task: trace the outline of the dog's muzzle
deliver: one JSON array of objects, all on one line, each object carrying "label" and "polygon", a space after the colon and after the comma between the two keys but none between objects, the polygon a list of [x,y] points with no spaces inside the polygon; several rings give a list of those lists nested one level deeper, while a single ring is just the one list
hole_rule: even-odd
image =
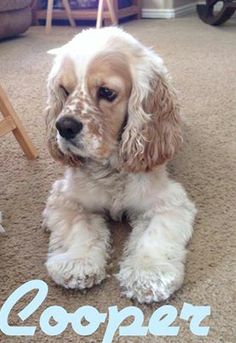
[{"label": "dog's muzzle", "polygon": [[56,123],[56,127],[61,137],[62,136],[64,139],[69,140],[70,140],[74,138],[81,132],[83,128],[83,124],[77,120],[72,117],[68,116],[62,116]]}]

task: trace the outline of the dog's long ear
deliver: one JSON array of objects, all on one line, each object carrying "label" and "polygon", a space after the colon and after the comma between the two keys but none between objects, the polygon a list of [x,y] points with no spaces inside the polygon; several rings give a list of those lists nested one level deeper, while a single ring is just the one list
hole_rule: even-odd
[{"label": "dog's long ear", "polygon": [[123,168],[130,172],[144,172],[149,171],[171,159],[182,141],[180,122],[179,107],[176,101],[176,97],[174,92],[170,86],[166,70],[160,58],[152,53],[146,65],[140,65],[134,76],[133,85],[128,107],[128,119],[127,124],[122,136],[120,154]]},{"label": "dog's long ear", "polygon": [[61,54],[65,51],[66,51],[67,47],[68,47],[68,43],[64,45],[57,48],[54,48],[47,51],[48,54],[51,55],[57,56]]},{"label": "dog's long ear", "polygon": [[[50,153],[54,159],[59,161],[66,165],[70,165],[74,167],[80,165],[80,160],[75,156],[69,154],[65,155],[62,152],[59,148],[57,142],[57,132],[55,124],[58,116],[63,109],[64,105],[66,101],[67,95],[64,88],[60,86],[60,80],[63,81],[63,76],[61,76],[61,69],[68,80],[71,74],[71,65],[65,58],[62,64],[60,64],[60,59],[56,58],[53,67],[49,75],[47,89],[48,93],[48,97],[46,111],[46,121],[47,143]],[[73,77],[70,78],[73,79]]]},{"label": "dog's long ear", "polygon": [[55,124],[56,120],[62,109],[65,102],[65,96],[62,89],[61,90],[59,86],[56,81],[56,77],[52,71],[49,76],[47,90],[48,88],[48,97],[46,111],[46,119],[45,117],[46,122],[47,142],[50,153],[54,159],[59,160],[63,160],[64,157],[62,153],[58,148],[56,138],[57,132]]}]

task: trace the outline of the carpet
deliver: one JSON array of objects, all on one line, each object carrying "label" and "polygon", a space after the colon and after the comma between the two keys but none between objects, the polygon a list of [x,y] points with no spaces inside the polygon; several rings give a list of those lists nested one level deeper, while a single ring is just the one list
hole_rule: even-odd
[{"label": "carpet", "polygon": [[[212,27],[202,23],[195,15],[171,20],[146,20],[132,21],[123,25],[125,29],[146,44],[155,48],[164,59],[178,91],[184,117],[184,146],[169,167],[172,177],[183,184],[191,198],[195,201],[198,210],[193,238],[189,244],[184,285],[171,299],[162,304],[140,305],[121,296],[119,286],[113,274],[118,270],[118,264],[124,242],[129,232],[126,224],[113,223],[112,230],[114,251],[112,261],[109,267],[110,277],[99,286],[83,293],[65,290],[55,285],[47,275],[44,264],[48,247],[48,234],[41,229],[41,214],[51,185],[63,172],[63,168],[51,159],[46,147],[44,113],[46,98],[46,79],[52,63],[52,56],[46,54],[46,50],[62,45],[82,28],[54,27],[51,35],[46,36],[43,27],[32,27],[24,36],[0,43],[0,82],[7,92],[15,108],[39,152],[39,158],[34,161],[27,161],[12,134],[2,137],[0,141],[0,209],[3,213],[3,224],[8,234],[0,237],[0,307],[14,290],[27,281],[34,279],[44,280],[50,286],[47,298],[35,313],[23,323],[16,314],[36,295],[34,291],[23,297],[15,306],[9,317],[9,323],[20,325],[36,325],[37,329],[34,337],[7,337],[0,333],[0,341],[5,342],[102,342],[103,336],[107,321],[92,336],[84,337],[78,336],[70,326],[59,336],[47,336],[39,328],[39,316],[48,306],[57,305],[64,307],[70,313],[82,306],[91,304],[101,312],[107,312],[109,307],[117,305],[120,310],[128,306],[137,306],[144,312],[144,324],[146,325],[153,312],[161,306],[168,304],[174,306],[178,311],[178,316],[173,325],[180,325],[178,337],[160,337],[150,334],[144,337],[119,337],[117,332],[112,342],[187,342],[234,343],[236,335],[236,238],[235,234],[236,222],[236,142],[235,138],[236,118],[236,21],[234,17],[222,27]],[[179,315],[184,303],[201,306],[210,305],[211,313],[201,324],[210,327],[208,337],[198,337],[190,331],[190,321],[180,319]]]}]

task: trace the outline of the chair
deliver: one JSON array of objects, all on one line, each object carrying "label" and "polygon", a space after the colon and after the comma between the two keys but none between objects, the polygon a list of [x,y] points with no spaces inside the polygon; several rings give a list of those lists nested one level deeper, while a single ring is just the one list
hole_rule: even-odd
[{"label": "chair", "polygon": [[[46,23],[46,33],[50,33],[51,29],[52,22],[53,4],[53,0],[48,0],[47,10]],[[62,0],[63,5],[65,9],[66,13],[67,16],[71,26],[74,27],[76,27],[76,24],[73,18],[72,19],[71,11],[70,7],[69,0]]]},{"label": "chair", "polygon": [[128,17],[132,17],[137,19],[141,18],[141,7],[142,0],[132,0],[130,6],[119,7],[118,0],[98,0],[98,8],[80,8],[71,10],[69,0],[62,0],[63,8],[53,8],[54,0],[48,0],[46,9],[39,6],[37,0],[32,0],[33,2],[32,8],[33,12],[34,23],[38,24],[40,20],[46,20],[46,33],[50,33],[52,25],[52,18],[60,20],[69,19],[70,24],[74,27],[75,25],[75,20],[96,20],[97,24],[96,25],[97,29],[101,27],[103,23],[106,25],[117,25],[120,19]]},{"label": "chair", "polygon": [[0,121],[0,137],[10,132],[12,132],[17,140],[23,151],[26,155],[29,160],[35,159],[38,155],[38,154],[26,132],[24,127],[17,115],[8,98],[2,87],[0,85],[0,111],[3,115],[4,119]]}]

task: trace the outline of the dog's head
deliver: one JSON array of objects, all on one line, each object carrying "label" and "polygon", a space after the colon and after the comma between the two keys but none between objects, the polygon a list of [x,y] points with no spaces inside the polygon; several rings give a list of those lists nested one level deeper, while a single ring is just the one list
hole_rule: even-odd
[{"label": "dog's head", "polygon": [[131,36],[118,28],[105,28],[103,29],[92,29],[84,31],[63,47],[52,51],[56,56],[54,65],[49,76],[48,87],[49,92],[46,122],[47,126],[49,149],[54,158],[72,166],[79,166],[81,162],[90,159],[98,161],[107,161],[116,156],[120,167],[130,172],[141,172],[148,171],[172,158],[182,140],[181,135],[179,110],[174,93],[169,84],[167,72],[160,57],[150,50],[146,48]]}]

